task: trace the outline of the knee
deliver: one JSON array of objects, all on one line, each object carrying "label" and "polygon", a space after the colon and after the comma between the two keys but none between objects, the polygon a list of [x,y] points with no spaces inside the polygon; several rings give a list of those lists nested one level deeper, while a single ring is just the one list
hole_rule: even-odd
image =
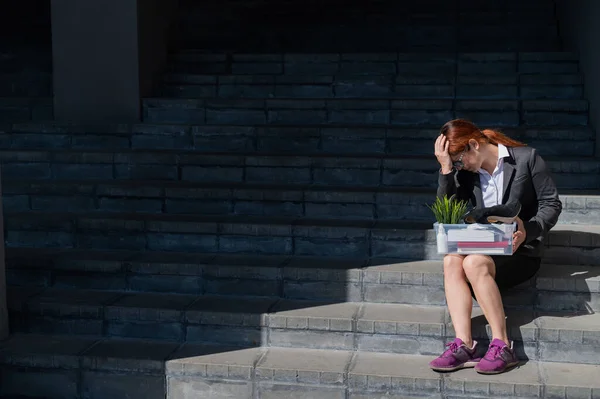
[{"label": "knee", "polygon": [[482,255],[469,255],[464,258],[463,264],[463,268],[464,272],[468,279],[472,282],[478,279],[492,274],[493,265],[493,261],[490,257]]},{"label": "knee", "polygon": [[446,281],[450,281],[458,279],[462,280],[466,280],[466,276],[463,267],[463,256],[445,255],[443,264],[444,268],[444,278]]}]

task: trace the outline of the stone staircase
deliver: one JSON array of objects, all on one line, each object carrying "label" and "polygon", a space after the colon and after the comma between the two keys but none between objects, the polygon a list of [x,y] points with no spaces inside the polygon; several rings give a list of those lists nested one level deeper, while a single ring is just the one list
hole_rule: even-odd
[{"label": "stone staircase", "polygon": [[[588,110],[576,56],[549,44],[511,49],[510,39],[483,53],[451,48],[440,51],[433,45],[373,53],[341,52],[319,53],[259,52],[260,34],[249,38],[258,46],[256,52],[203,52],[179,49],[173,52],[160,96],[144,100],[144,123],[132,125],[87,125],[15,119],[0,136],[8,290],[12,337],[0,346],[0,395],[53,398],[292,398],[521,397],[599,397],[600,364],[595,349],[600,341],[600,298],[600,159],[594,157],[595,133],[588,124]],[[510,335],[524,363],[518,369],[499,376],[482,376],[469,369],[450,374],[433,373],[426,365],[454,334],[445,306],[441,257],[436,254],[431,212],[424,206],[435,198],[437,165],[430,149],[442,123],[456,117],[467,117],[484,126],[498,127],[541,151],[560,189],[565,210],[549,238],[543,267],[534,279],[504,295]],[[476,337],[485,344],[490,338],[485,319],[477,305],[472,318]],[[523,2],[504,1],[516,8],[510,21],[530,20]],[[256,2],[251,8],[271,21]],[[340,45],[332,36],[322,46]],[[299,41],[289,47],[300,49],[309,43]],[[347,10],[346,22],[360,16]],[[199,43],[184,28],[190,43]],[[536,0],[531,7],[549,3]]]},{"label": "stone staircase", "polygon": [[51,58],[49,53],[36,47],[28,49],[3,49],[0,45],[0,131],[5,134],[11,131],[6,126],[13,122],[28,121],[46,121],[53,119],[52,102],[52,91]]}]

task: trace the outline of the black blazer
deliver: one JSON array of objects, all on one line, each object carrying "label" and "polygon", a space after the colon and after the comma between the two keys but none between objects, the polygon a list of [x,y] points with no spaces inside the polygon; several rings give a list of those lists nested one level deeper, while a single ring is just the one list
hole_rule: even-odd
[{"label": "black blazer", "polygon": [[[555,225],[562,210],[562,204],[559,198],[556,186],[547,169],[544,161],[534,148],[528,147],[508,147],[509,157],[504,158],[503,196],[502,200],[503,204],[518,200],[522,206],[519,216],[523,221],[526,232],[526,239],[516,253],[528,256],[541,257],[543,253],[543,242],[551,228]],[[439,174],[437,196],[441,197],[456,194],[457,199],[466,200],[473,206],[483,207],[483,198],[478,173],[461,170],[445,175]]]}]

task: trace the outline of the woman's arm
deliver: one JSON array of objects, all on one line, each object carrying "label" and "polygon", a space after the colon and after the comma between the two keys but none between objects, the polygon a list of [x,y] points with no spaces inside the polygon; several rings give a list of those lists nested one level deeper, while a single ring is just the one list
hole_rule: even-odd
[{"label": "woman's arm", "polygon": [[457,179],[457,171],[453,166],[451,158],[448,151],[449,146],[449,142],[443,134],[440,134],[437,138],[434,145],[434,153],[440,165],[440,168],[438,174],[438,182],[437,197],[442,198],[445,196],[449,197],[455,194],[459,185]]},{"label": "woman's arm", "polygon": [[528,164],[538,203],[538,210],[536,215],[529,220],[523,221],[526,234],[525,244],[529,243],[535,240],[543,240],[546,236],[549,230],[557,223],[559,215],[562,211],[562,203],[559,198],[556,186],[547,169],[545,162],[535,149],[533,149]]},{"label": "woman's arm", "polygon": [[472,193],[470,192],[467,184],[461,184],[462,181],[470,176],[464,175],[469,172],[459,171],[453,169],[451,173],[443,174],[440,169],[438,180],[437,197],[443,198],[445,194],[448,198],[455,194],[455,199],[469,201]]},{"label": "woman's arm", "polygon": [[444,174],[440,168],[438,179],[437,197],[443,198],[445,195],[449,197],[456,194],[457,188],[457,182],[455,181],[456,171],[454,168],[450,173]]}]

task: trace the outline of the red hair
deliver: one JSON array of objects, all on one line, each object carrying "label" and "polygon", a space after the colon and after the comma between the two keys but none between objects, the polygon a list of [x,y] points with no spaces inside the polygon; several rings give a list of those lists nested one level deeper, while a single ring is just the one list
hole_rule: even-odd
[{"label": "red hair", "polygon": [[481,130],[473,123],[469,121],[461,119],[456,119],[450,121],[443,125],[440,132],[447,137],[449,143],[449,155],[455,155],[464,151],[471,139],[475,140],[480,143],[489,143],[495,145],[502,144],[508,147],[522,147],[527,145],[513,139],[498,131],[489,129]]}]

